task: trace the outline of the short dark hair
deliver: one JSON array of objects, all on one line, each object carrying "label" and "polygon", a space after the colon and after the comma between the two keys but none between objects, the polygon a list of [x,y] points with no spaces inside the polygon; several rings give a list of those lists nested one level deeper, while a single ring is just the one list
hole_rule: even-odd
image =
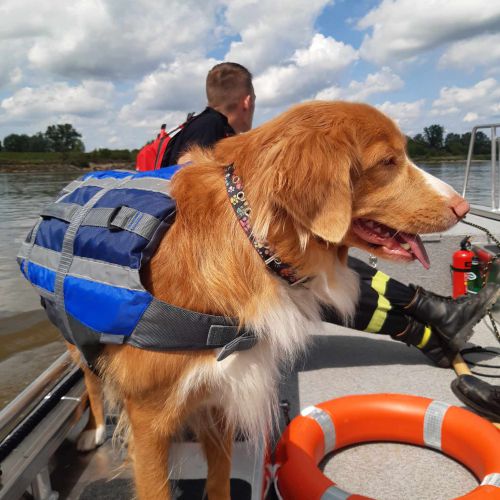
[{"label": "short dark hair", "polygon": [[211,107],[220,109],[227,112],[232,111],[237,105],[240,98],[246,95],[250,95],[253,93],[252,74],[243,66],[237,63],[225,62],[216,65],[209,71],[206,80],[206,90],[208,105]]}]

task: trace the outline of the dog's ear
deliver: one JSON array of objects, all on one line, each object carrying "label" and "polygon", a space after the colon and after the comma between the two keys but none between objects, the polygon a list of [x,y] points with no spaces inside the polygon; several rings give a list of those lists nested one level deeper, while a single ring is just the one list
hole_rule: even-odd
[{"label": "dog's ear", "polygon": [[330,134],[320,133],[311,133],[288,145],[283,159],[284,171],[279,172],[278,193],[283,208],[287,211],[313,234],[328,242],[335,244],[341,242],[350,227],[352,212],[352,187],[351,178],[354,162],[349,141],[337,141]]},{"label": "dog's ear", "polygon": [[355,143],[355,134],[342,114],[334,114],[337,106],[333,103],[320,102],[299,105],[252,131],[220,141],[215,148],[216,159],[223,165],[234,162],[236,169],[244,180],[246,193],[250,199],[259,201],[252,210],[253,228],[257,235],[265,240],[270,223],[269,216],[272,212],[269,205],[274,204],[287,213],[307,231],[331,243],[340,243],[350,227],[352,210],[351,175],[356,156]]},{"label": "dog's ear", "polygon": [[311,232],[328,242],[335,243],[341,242],[350,227],[352,214],[352,198],[351,171],[352,163],[348,155],[338,153],[324,159],[325,164],[318,167],[321,172],[317,181],[320,185],[318,189],[318,193],[322,193],[320,204],[312,218],[310,228]]}]

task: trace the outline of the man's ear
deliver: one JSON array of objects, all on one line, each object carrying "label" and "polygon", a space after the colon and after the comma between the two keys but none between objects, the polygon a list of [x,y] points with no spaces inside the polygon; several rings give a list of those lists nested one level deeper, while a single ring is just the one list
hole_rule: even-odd
[{"label": "man's ear", "polygon": [[251,96],[249,95],[247,95],[243,97],[242,104],[243,109],[246,110],[250,109],[251,101]]}]

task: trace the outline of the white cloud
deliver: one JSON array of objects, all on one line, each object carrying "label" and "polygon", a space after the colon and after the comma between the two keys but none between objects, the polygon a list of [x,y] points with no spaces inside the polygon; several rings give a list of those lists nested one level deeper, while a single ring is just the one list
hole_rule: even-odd
[{"label": "white cloud", "polygon": [[464,122],[475,122],[478,120],[479,116],[478,114],[473,112],[468,112],[463,119]]},{"label": "white cloud", "polygon": [[19,62],[25,60],[25,53],[24,42],[21,40],[3,40],[0,36],[0,91],[6,87],[11,87],[17,85],[19,82],[19,75],[22,74],[22,69]]},{"label": "white cloud", "polygon": [[415,123],[421,119],[423,114],[423,107],[425,103],[425,99],[421,99],[411,102],[398,102],[394,103],[386,100],[385,102],[376,106],[380,110],[392,118],[406,133],[411,134],[415,133],[414,128]]},{"label": "white cloud", "polygon": [[439,61],[439,66],[443,68],[450,67],[454,67],[468,69],[472,69],[478,66],[486,66],[490,69],[495,69],[500,62],[500,33],[494,34],[485,34],[465,40],[454,43],[449,47],[441,57]]},{"label": "white cloud", "polygon": [[[347,32],[357,22],[345,18],[345,9],[337,8],[332,0],[174,0],[167,2],[154,0],[54,0],[0,0],[0,138],[10,133],[34,133],[53,123],[70,122],[81,132],[88,147],[135,147],[154,137],[162,121],[173,127],[183,121],[188,111],[200,111],[206,106],[204,84],[207,70],[222,59],[240,62],[252,71],[257,94],[256,123],[272,117],[293,103],[312,98],[371,102],[397,120],[406,132],[416,133],[433,120],[456,131],[480,120],[494,120],[500,117],[500,98],[497,73],[500,64],[500,3],[489,0],[382,0],[362,4],[375,5],[356,25],[367,33],[360,47],[349,45]],[[436,71],[433,58],[429,58],[425,71],[426,85],[420,85],[415,69],[406,64],[408,72],[394,71],[398,62],[419,59],[427,50],[440,57],[439,68],[476,69],[478,83],[465,87],[458,73],[453,87],[442,87],[441,78],[445,73]],[[356,64],[360,57],[376,64],[369,75],[365,64]],[[360,75],[356,80],[347,79],[353,66]],[[390,95],[404,87],[404,98]],[[328,26],[328,34],[321,29]]]},{"label": "white cloud", "polygon": [[109,82],[85,81],[81,85],[71,86],[64,82],[57,83],[36,88],[26,87],[19,90],[9,97],[2,100],[0,104],[2,121],[19,120],[30,120],[53,116],[66,116],[71,115],[90,116],[102,113],[106,108],[110,108],[110,102],[113,96],[114,88],[113,84]]},{"label": "white cloud", "polygon": [[[168,5],[161,1],[141,0],[126,3],[120,0],[52,0],[45,2],[34,0],[3,0],[0,9],[0,39],[7,41],[16,41],[23,46],[22,61],[33,69],[53,73],[70,78],[117,78],[126,79],[138,76],[155,69],[160,63],[173,61],[180,53],[203,53],[218,42],[215,35],[217,11],[221,3],[217,0],[205,0],[202,5],[196,0],[170,0]],[[0,49],[0,60],[10,54],[2,41]]]},{"label": "white cloud", "polygon": [[338,86],[333,86],[322,90],[316,95],[316,99],[332,100],[341,99],[353,101],[366,101],[371,95],[398,90],[404,86],[403,80],[388,67],[383,67],[380,72],[368,74],[364,81],[351,81],[347,88],[342,88]]},{"label": "white cloud", "polygon": [[323,89],[316,94],[315,99],[322,100],[348,100],[345,89],[337,85],[333,85],[333,86]]},{"label": "white cloud", "polygon": [[167,65],[161,65],[159,69],[146,76],[136,87],[136,96],[132,103],[123,106],[119,114],[119,121],[134,127],[148,127],[155,126],[163,120],[174,126],[183,122],[187,112],[194,111],[199,112],[206,106],[205,87],[205,81],[208,70],[218,62],[214,59],[192,59],[190,60],[179,60]]},{"label": "white cloud", "polygon": [[366,35],[360,48],[360,53],[363,58],[378,64],[393,64],[417,56],[423,52],[444,44],[480,34],[486,31],[500,29],[500,3],[489,0],[455,0],[451,2],[439,2],[435,0],[384,0],[357,23],[360,29],[372,29],[371,35]]},{"label": "white cloud", "polygon": [[225,17],[228,27],[236,34],[240,35],[241,40],[233,41],[224,60],[238,62],[246,66],[257,75],[271,65],[275,65],[291,57],[297,49],[306,47],[314,34],[314,22],[326,5],[334,3],[330,0],[309,0],[305,2],[301,0],[225,0],[227,7]]},{"label": "white cloud", "polygon": [[459,119],[466,122],[473,122],[481,119],[498,119],[500,115],[500,89],[499,82],[493,78],[487,78],[470,87],[443,87],[440,91],[440,97],[433,102],[431,112],[433,116],[454,116]]},{"label": "white cloud", "polygon": [[265,71],[255,79],[255,87],[259,106],[270,106],[275,107],[296,102],[313,96],[321,89],[332,83],[346,67],[350,66],[358,57],[356,50],[351,46],[320,34],[315,34],[308,48],[304,49],[298,49],[293,55],[289,63],[281,66],[272,66]]},{"label": "white cloud", "polygon": [[23,73],[21,69],[22,68],[17,67],[13,69],[12,69],[9,74],[9,83],[12,85],[16,85],[18,84],[22,81],[23,77]]}]

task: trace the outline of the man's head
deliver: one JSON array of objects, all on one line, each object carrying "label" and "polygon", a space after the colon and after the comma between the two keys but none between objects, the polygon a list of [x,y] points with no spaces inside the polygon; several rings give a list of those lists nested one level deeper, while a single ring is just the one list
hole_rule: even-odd
[{"label": "man's head", "polygon": [[229,123],[235,131],[237,133],[245,132],[251,129],[252,125],[255,103],[255,96],[252,81],[252,75],[246,68],[241,65],[236,63],[227,62],[218,64],[209,71],[206,81],[206,90],[208,105],[225,115],[228,119]]}]

